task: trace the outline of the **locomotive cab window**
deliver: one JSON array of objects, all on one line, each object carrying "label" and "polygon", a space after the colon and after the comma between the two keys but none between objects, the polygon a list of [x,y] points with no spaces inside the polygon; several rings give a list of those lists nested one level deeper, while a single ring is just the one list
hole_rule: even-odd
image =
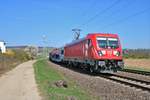
[{"label": "locomotive cab window", "polygon": [[117,38],[109,38],[101,37],[97,37],[97,42],[99,47],[102,48],[110,48],[115,49],[119,47],[118,40]]},{"label": "locomotive cab window", "polygon": [[119,44],[118,46],[118,39],[116,38],[108,38],[109,47],[113,48],[115,48],[113,49],[118,48]]},{"label": "locomotive cab window", "polygon": [[100,48],[107,48],[107,38],[98,37],[97,40],[98,44]]}]

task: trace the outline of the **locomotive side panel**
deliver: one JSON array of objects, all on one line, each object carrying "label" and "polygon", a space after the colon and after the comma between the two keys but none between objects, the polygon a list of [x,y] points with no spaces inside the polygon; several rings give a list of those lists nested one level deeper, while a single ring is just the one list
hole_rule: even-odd
[{"label": "locomotive side panel", "polygon": [[84,59],[84,41],[81,41],[79,42],[65,47],[65,51],[64,55],[65,59]]}]

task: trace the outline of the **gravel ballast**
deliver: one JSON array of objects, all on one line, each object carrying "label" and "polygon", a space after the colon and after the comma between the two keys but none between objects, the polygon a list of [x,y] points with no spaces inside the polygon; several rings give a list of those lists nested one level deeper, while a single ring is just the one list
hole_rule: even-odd
[{"label": "gravel ballast", "polygon": [[133,87],[126,86],[122,84],[111,81],[101,77],[97,75],[90,75],[88,72],[88,74],[84,71],[80,71],[79,69],[67,68],[57,64],[51,63],[53,62],[48,62],[50,66],[54,68],[62,73],[67,77],[73,80],[81,87],[85,90],[90,93],[90,95],[94,96],[95,97],[99,100],[150,100],[150,93],[145,91],[140,90]]},{"label": "gravel ballast", "polygon": [[126,76],[132,78],[134,78],[145,81],[150,82],[150,76],[143,75],[139,74],[129,73],[131,72],[124,72],[120,71],[115,74],[117,75]]}]

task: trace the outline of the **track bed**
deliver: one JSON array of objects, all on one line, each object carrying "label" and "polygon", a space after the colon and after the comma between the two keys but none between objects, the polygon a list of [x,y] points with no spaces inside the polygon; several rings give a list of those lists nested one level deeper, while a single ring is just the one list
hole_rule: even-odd
[{"label": "track bed", "polygon": [[67,77],[74,79],[77,84],[87,91],[92,95],[95,96],[96,100],[129,100],[149,100],[150,98],[150,93],[148,91],[144,91],[141,89],[134,87],[129,86],[131,85],[126,85],[118,82],[107,79],[98,75],[92,75],[88,72],[80,69],[74,68],[66,68],[66,67],[49,62],[50,66],[52,66],[57,70],[64,74]]}]

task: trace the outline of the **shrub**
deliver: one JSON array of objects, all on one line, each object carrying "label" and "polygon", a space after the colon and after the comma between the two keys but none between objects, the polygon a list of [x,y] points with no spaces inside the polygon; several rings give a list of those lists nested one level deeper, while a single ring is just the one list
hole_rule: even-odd
[{"label": "shrub", "polygon": [[127,49],[123,50],[123,57],[126,58],[132,58],[143,59],[141,58],[149,59],[150,57],[150,49]]},{"label": "shrub", "polygon": [[24,51],[20,49],[8,49],[6,53],[2,54],[1,52],[0,55],[0,74],[1,74],[7,71],[8,70],[12,69],[13,68],[19,64],[23,62],[31,59],[31,57],[29,57],[29,55]]}]

